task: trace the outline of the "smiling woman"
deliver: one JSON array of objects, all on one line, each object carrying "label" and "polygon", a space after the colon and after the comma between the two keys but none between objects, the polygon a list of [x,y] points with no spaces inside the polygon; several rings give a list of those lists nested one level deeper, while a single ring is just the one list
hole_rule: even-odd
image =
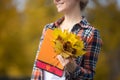
[{"label": "smiling woman", "polygon": [[[58,20],[45,26],[44,30],[43,28],[43,33],[41,38],[40,41],[39,50],[38,50],[33,69],[31,80],[93,80],[94,75],[95,73],[95,69],[98,58],[98,54],[100,51],[101,46],[102,42],[98,30],[89,24],[85,18],[86,17],[83,17],[81,13],[85,8],[88,2],[88,0],[54,0],[54,4],[55,4],[58,11],[58,12],[63,14],[64,16]],[[53,45],[51,44],[48,38],[52,38],[52,32],[49,32],[49,30],[51,31],[56,29],[56,28],[61,30],[63,31],[67,31],[71,33],[73,33],[79,37],[78,39],[83,41],[84,45],[85,54],[81,56],[74,57],[70,58],[72,57],[65,58],[61,55],[55,54],[57,55],[53,56],[55,49],[54,51],[52,47],[49,47]],[[60,62],[60,65],[58,65],[63,67],[61,68],[62,67],[55,66],[55,64],[59,64]],[[42,62],[42,57],[45,60],[43,61]],[[55,61],[57,60],[58,62],[56,63]],[[51,64],[49,63],[47,62],[51,62]],[[43,57],[40,56],[44,55],[43,56]],[[43,46],[46,45],[45,47]]]}]

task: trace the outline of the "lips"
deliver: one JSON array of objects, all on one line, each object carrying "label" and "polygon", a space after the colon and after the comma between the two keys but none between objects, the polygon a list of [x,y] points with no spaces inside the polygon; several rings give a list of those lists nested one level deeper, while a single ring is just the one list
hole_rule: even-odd
[{"label": "lips", "polygon": [[65,3],[57,3],[56,6],[59,7],[63,5]]},{"label": "lips", "polygon": [[63,2],[60,2],[56,3],[56,5],[60,5],[65,3]]}]

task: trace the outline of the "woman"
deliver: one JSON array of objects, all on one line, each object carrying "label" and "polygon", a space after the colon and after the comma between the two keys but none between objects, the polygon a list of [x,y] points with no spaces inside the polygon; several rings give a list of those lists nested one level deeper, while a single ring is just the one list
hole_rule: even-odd
[{"label": "woman", "polygon": [[[81,13],[85,8],[88,2],[88,0],[54,0],[54,4],[56,5],[58,12],[65,14],[63,15],[65,16],[61,18],[55,22],[50,24],[46,25],[44,29],[43,28],[43,33],[41,38],[39,48],[40,49],[41,44],[44,39],[44,35],[45,31],[49,28],[53,29],[58,27],[62,30],[69,30],[67,31],[72,32],[81,37],[84,42],[86,53],[82,56],[75,59],[65,59],[61,57],[63,56],[58,55],[57,57],[61,64],[65,67],[63,75],[61,77],[57,76],[53,73],[50,73],[46,71],[36,67],[36,59],[35,62],[33,69],[31,80],[93,80],[93,79],[95,72],[96,64],[98,59],[98,55],[100,51],[101,45],[101,41],[99,33],[99,31],[95,28],[90,25],[84,17],[82,17]],[[40,50],[39,49],[38,51],[37,56],[38,54]],[[37,57],[36,58],[37,60]]]}]

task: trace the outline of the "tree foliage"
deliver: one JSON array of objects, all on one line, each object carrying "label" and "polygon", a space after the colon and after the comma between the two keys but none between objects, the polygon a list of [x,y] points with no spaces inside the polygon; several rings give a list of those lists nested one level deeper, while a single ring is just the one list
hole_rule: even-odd
[{"label": "tree foliage", "polygon": [[[18,13],[15,6],[12,4],[12,0],[0,0],[0,60],[0,75],[3,76],[8,76],[12,77],[19,76],[31,76],[32,68],[36,54],[39,42],[43,27],[47,24],[52,22],[56,20],[60,17],[61,17],[61,13],[59,16],[58,14],[55,7],[52,2],[54,0],[28,0],[26,7],[24,12]],[[111,0],[108,1],[110,1],[109,5],[104,6],[99,3],[100,0],[93,0],[95,5],[95,8],[91,9],[88,8],[87,13],[88,19],[91,24],[95,27],[99,29],[103,42],[103,46],[102,51],[99,55],[99,59],[97,65],[95,80],[119,80],[120,71],[119,69],[120,65],[119,60],[120,54],[120,41],[119,43],[120,37],[119,31],[120,11],[117,9],[115,1]]]},{"label": "tree foliage", "polygon": [[[115,1],[110,1],[112,2],[108,4],[110,5],[104,6],[100,5],[97,0],[96,2],[95,0],[96,5],[97,4],[95,9],[93,9],[88,12],[89,16],[90,17],[88,17],[91,24],[100,30],[101,35],[103,42],[103,46],[102,51],[104,52],[100,54],[103,55],[104,55],[106,59],[107,63],[108,64],[105,64],[103,63],[105,62],[101,62],[101,63],[97,65],[100,66],[103,64],[104,64],[104,66],[101,70],[102,71],[104,71],[104,67],[106,70],[106,68],[110,68],[109,69],[108,71],[111,71],[110,72],[105,74],[107,75],[109,76],[109,80],[117,80],[117,78],[120,74],[119,69],[120,65],[119,62],[119,58],[117,57],[120,57],[119,51],[120,47],[119,44],[120,46],[120,35],[119,31],[120,27],[119,26],[120,16],[120,12],[117,7]],[[97,69],[97,73],[101,73],[104,74],[106,73],[103,72],[100,72],[100,70],[98,70]],[[100,75],[97,75],[98,78],[98,80]],[[99,80],[105,80],[103,79],[105,78],[101,79]],[[101,77],[103,77],[102,75]]]},{"label": "tree foliage", "polygon": [[9,0],[0,0],[0,60],[1,58],[0,62],[1,60],[0,65],[0,75],[3,76],[1,75],[11,76],[15,75],[18,76],[22,74],[20,70],[21,70],[20,67],[21,65],[21,67],[24,66],[20,64],[23,64],[20,62],[24,60],[20,58],[23,56],[24,56],[22,48],[23,43],[21,39],[21,35],[20,32],[21,28],[20,27],[20,23],[19,23],[20,21],[18,13],[17,14],[15,6],[13,6],[11,1]]}]

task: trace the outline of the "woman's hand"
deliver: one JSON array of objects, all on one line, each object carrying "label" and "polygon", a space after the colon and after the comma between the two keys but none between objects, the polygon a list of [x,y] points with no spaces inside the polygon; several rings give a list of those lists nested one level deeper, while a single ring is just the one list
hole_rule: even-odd
[{"label": "woman's hand", "polygon": [[64,59],[61,55],[57,55],[57,58],[62,65],[63,66],[67,66],[65,65],[69,63],[69,59]]},{"label": "woman's hand", "polygon": [[75,62],[75,59],[74,58],[70,58],[66,59],[61,56],[62,55],[57,55],[57,58],[64,67],[65,71],[72,72],[76,69],[77,65]]}]

